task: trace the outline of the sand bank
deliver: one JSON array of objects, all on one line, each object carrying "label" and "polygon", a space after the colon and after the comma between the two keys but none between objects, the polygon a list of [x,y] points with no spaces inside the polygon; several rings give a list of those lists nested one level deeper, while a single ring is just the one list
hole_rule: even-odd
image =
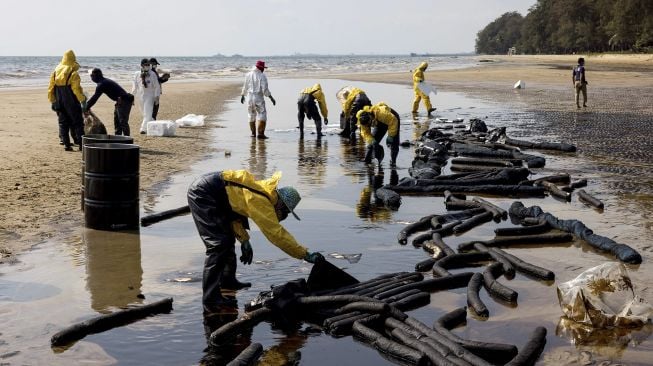
[{"label": "sand bank", "polygon": [[[0,90],[0,150],[3,157],[0,167],[2,174],[0,189],[0,262],[7,261],[9,257],[55,235],[65,235],[67,228],[82,224],[83,218],[80,212],[81,151],[65,152],[63,146],[59,145],[57,117],[50,109],[45,88],[36,90]],[[134,142],[141,147],[140,178],[141,192],[150,190],[172,174],[183,169],[206,154],[209,148],[209,127],[177,129],[177,136],[170,138],[157,138],[134,134]],[[160,120],[179,118],[188,113],[211,115],[219,114],[226,99],[238,96],[240,84],[226,82],[208,82],[204,83],[166,83],[161,99]],[[103,95],[93,109],[105,124],[109,133],[113,131],[113,102]],[[138,132],[141,120],[140,109],[133,107],[130,120],[131,130]]]}]

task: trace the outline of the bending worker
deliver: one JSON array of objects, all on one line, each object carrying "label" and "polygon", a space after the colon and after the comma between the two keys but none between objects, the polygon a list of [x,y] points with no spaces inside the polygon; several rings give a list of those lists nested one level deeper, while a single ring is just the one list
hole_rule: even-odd
[{"label": "bending worker", "polygon": [[325,125],[328,124],[328,112],[324,94],[319,83],[311,87],[303,89],[300,94],[297,104],[298,108],[298,117],[300,132],[300,138],[304,138],[304,118],[307,117],[315,122],[317,138],[319,139],[324,136],[321,132],[322,128],[322,121],[316,105],[316,100],[319,105],[320,112],[324,118]]},{"label": "bending worker", "polygon": [[91,72],[90,76],[92,80],[97,86],[94,94],[89,100],[87,104],[87,110],[89,110],[94,106],[98,99],[102,94],[106,94],[111,100],[115,101],[114,112],[114,127],[115,135],[119,135],[130,136],[129,118],[131,109],[134,102],[134,96],[123,89],[119,84],[112,80],[104,77],[100,68],[94,68]]},{"label": "bending worker", "polygon": [[391,152],[391,158],[390,167],[396,166],[396,160],[399,149],[399,132],[400,118],[396,111],[395,111],[383,102],[370,106],[366,106],[355,115],[360,126],[361,136],[365,141],[367,146],[367,150],[364,162],[370,165],[373,155],[381,165],[384,155],[383,147],[379,144],[381,140],[387,132],[386,143],[390,148]]},{"label": "bending worker", "polygon": [[344,115],[345,127],[341,135],[345,137],[349,136],[352,143],[356,141],[356,134],[355,134],[357,122],[356,114],[366,106],[371,106],[372,104],[364,91],[358,88],[352,88],[345,96],[345,101],[342,106]]},{"label": "bending worker", "polygon": [[292,257],[312,263],[324,259],[320,253],[310,252],[295,239],[280,223],[290,214],[299,220],[294,210],[301,198],[298,192],[292,187],[277,188],[281,173],[277,172],[271,178],[257,181],[251,173],[245,170],[226,170],[206,174],[195,180],[188,189],[188,203],[199,234],[206,247],[206,257],[203,274],[203,303],[205,312],[214,312],[225,306],[232,307],[236,305],[236,301],[222,296],[220,288],[240,289],[251,285],[240,282],[235,278],[236,268],[235,239],[241,243],[241,254],[240,261],[244,264],[252,264],[253,252],[247,231],[249,229],[248,218],[252,219],[270,242]]},{"label": "bending worker", "polygon": [[428,66],[428,62],[422,62],[418,67],[413,74],[413,84],[414,88],[415,96],[412,107],[412,113],[417,113],[418,111],[420,101],[423,99],[425,107],[429,115],[437,108],[433,108],[430,99],[429,95],[424,94],[419,87],[420,83],[424,83],[424,72]]},{"label": "bending worker", "polygon": [[[245,101],[245,95],[247,95],[248,107],[248,115],[251,132],[251,136],[261,139],[267,139],[265,132],[267,117],[265,101],[264,96],[268,96],[275,106],[276,102],[272,96],[268,88],[268,82],[264,71],[266,67],[264,61],[259,60],[247,75],[241,91],[241,97],[240,101],[243,105]],[[258,131],[256,127],[256,121],[258,121]]]}]

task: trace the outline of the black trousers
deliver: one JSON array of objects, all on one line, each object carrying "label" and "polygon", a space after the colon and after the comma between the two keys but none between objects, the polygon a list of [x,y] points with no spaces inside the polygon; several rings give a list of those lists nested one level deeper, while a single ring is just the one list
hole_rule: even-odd
[{"label": "black trousers", "polygon": [[371,106],[372,104],[368,97],[363,93],[359,93],[355,98],[351,110],[349,118],[349,135],[351,140],[355,140],[356,136],[355,132],[357,128],[357,122],[356,113],[361,110],[366,106]]},{"label": "black trousers", "polygon": [[300,132],[303,137],[304,126],[304,122],[305,118],[311,119],[315,122],[316,130],[319,139],[321,135],[321,128],[322,120],[320,115],[318,109],[315,99],[312,95],[308,94],[301,94],[297,102],[298,112],[298,119]]},{"label": "black trousers", "polygon": [[130,130],[129,121],[130,113],[134,99],[133,95],[127,94],[119,98],[114,107],[114,127],[115,135],[119,135],[130,136]]},{"label": "black trousers", "polygon": [[189,207],[199,234],[206,248],[206,256],[203,273],[203,305],[218,305],[224,300],[220,290],[222,281],[234,279],[236,270],[235,236],[231,227],[231,218],[232,212],[229,204],[224,182],[221,177],[221,172],[206,173],[198,178],[190,185],[187,196]]},{"label": "black trousers", "polygon": [[157,118],[158,113],[160,105],[159,103],[155,103],[153,106],[153,110],[152,115],[153,120],[156,120]]},{"label": "black trousers", "polygon": [[72,91],[71,86],[67,85],[65,86],[55,86],[55,96],[59,107],[57,111],[59,130],[59,136],[66,147],[70,147],[71,145],[69,134],[71,134],[75,143],[81,146],[81,139],[84,133],[83,130],[83,117],[80,103]]}]

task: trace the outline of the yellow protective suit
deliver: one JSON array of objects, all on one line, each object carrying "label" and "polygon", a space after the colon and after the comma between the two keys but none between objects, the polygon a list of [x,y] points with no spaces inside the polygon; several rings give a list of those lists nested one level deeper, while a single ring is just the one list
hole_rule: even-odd
[{"label": "yellow protective suit", "polygon": [[56,86],[61,86],[70,85],[73,92],[80,103],[86,100],[81,84],[81,79],[77,71],[79,70],[80,65],[77,63],[75,53],[71,50],[67,50],[64,54],[60,63],[55,69],[55,70],[51,76],[48,89],[48,98],[50,103],[54,103],[56,99],[54,90]]},{"label": "yellow protective suit", "polygon": [[415,71],[413,75],[413,83],[415,95],[412,108],[412,113],[417,113],[420,102],[423,98],[425,107],[430,114],[432,106],[429,96],[424,94],[418,87],[419,83],[424,81],[424,72],[428,66],[428,62],[422,62]]},{"label": "yellow protective suit", "polygon": [[[373,142],[374,137],[372,134],[372,128],[376,126],[379,123],[388,125],[387,136],[397,137],[399,129],[399,122],[392,112],[390,107],[382,101],[370,107],[366,106],[360,111],[356,115],[361,135],[367,145]],[[370,124],[365,126],[360,123],[360,116],[365,112],[372,114],[372,119]]]},{"label": "yellow protective suit", "polygon": [[350,116],[353,103],[356,98],[356,96],[362,93],[366,93],[361,89],[357,88],[354,87],[349,93],[342,107],[345,116],[345,120],[349,121]]},{"label": "yellow protective suit", "polygon": [[311,87],[306,88],[301,91],[302,94],[311,94],[317,101],[323,118],[328,118],[328,111],[326,103],[325,96],[323,92],[320,84],[318,83]]},{"label": "yellow protective suit", "polygon": [[[230,206],[234,212],[245,217],[252,219],[261,230],[264,235],[270,242],[289,255],[298,259],[304,258],[307,253],[307,249],[296,241],[294,237],[280,224],[274,206],[278,200],[276,189],[282,173],[277,171],[271,178],[257,181],[251,173],[245,170],[226,170],[222,172],[222,179],[227,183],[226,190]],[[236,238],[241,242],[249,239],[249,235],[241,221],[233,221],[232,226]],[[228,185],[229,181],[251,189],[244,188],[236,185]]]}]

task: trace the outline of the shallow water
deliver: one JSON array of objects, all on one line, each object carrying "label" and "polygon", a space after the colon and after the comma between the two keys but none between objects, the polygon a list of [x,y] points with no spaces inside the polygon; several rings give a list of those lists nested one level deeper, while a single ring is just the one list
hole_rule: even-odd
[{"label": "shallow water", "polygon": [[[219,355],[207,354],[205,334],[233,317],[202,319],[200,278],[205,253],[190,216],[186,215],[143,228],[139,232],[115,233],[78,228],[66,242],[48,242],[19,257],[19,263],[0,267],[0,363],[13,365],[128,364],[197,364],[203,359],[229,359],[252,342],[263,343],[267,365],[299,360],[302,365],[369,365],[392,364],[374,350],[347,337],[337,339],[323,334],[307,323],[288,331],[264,322]],[[210,170],[249,169],[260,177],[267,177],[277,170],[283,171],[282,185],[293,185],[303,194],[297,211],[302,220],[287,219],[283,225],[310,249],[325,253],[362,254],[359,262],[351,263],[344,258],[328,258],[362,281],[389,272],[409,271],[428,255],[423,250],[397,244],[396,235],[404,225],[428,214],[445,212],[442,197],[403,197],[401,209],[395,212],[376,206],[371,195],[371,185],[404,177],[412,159],[412,149],[401,149],[396,171],[388,169],[386,160],[381,170],[367,167],[361,162],[363,146],[351,147],[330,130],[319,144],[310,132],[312,121],[306,121],[307,133],[304,142],[298,140],[295,103],[298,91],[316,80],[271,80],[269,85],[279,104],[269,104],[269,141],[250,140],[245,108],[234,99],[219,116],[210,116],[207,121],[225,127],[211,129],[214,153],[163,183],[157,197],[141,197],[142,215],[186,205],[185,190],[195,177]],[[491,314],[487,321],[468,316],[467,326],[456,329],[456,333],[469,338],[522,345],[538,324],[548,329],[547,344],[541,364],[581,364],[582,360],[609,361],[625,364],[653,364],[649,357],[653,348],[649,328],[617,334],[611,332],[574,339],[557,329],[561,314],[557,301],[555,283],[540,283],[518,275],[513,281],[501,281],[519,292],[518,307],[497,303],[481,292]],[[589,178],[588,192],[600,192],[607,208],[602,212],[590,209],[575,200],[565,204],[552,198],[522,200],[526,206],[537,205],[561,218],[578,218],[597,233],[635,247],[645,256],[643,265],[629,267],[636,289],[646,299],[652,300],[650,257],[650,228],[641,225],[637,215],[646,206],[641,200],[608,190],[602,163],[581,152],[575,156],[549,153],[543,174],[566,171],[576,178]],[[239,279],[252,282],[251,288],[237,292],[240,307],[270,286],[308,275],[311,265],[288,257],[265,240],[257,228],[253,227],[254,264],[237,268]],[[507,126],[510,136],[527,139],[543,122],[534,114],[453,93],[441,93],[434,99],[440,117],[482,117],[490,127]],[[167,297],[174,297],[174,312],[145,319],[128,325],[85,337],[68,348],[52,350],[48,341],[54,333],[73,323],[126,306],[152,302]],[[612,259],[578,243],[543,248],[525,247],[508,250],[522,259],[555,271],[558,283],[571,279],[586,269]],[[413,93],[408,86],[356,82],[374,102],[384,100],[402,115],[401,140],[418,136],[431,122],[423,114],[414,121],[408,112]],[[466,304],[465,290],[459,290],[432,294],[431,304],[409,313],[429,325],[442,314]],[[452,248],[463,241],[493,238],[493,228],[511,226],[505,221],[499,224],[489,223],[464,234],[444,239]],[[331,124],[335,127],[340,110],[334,92],[350,82],[336,80],[318,80],[327,92]],[[506,209],[513,200],[508,198],[487,198]],[[537,139],[558,139],[556,134],[542,135],[538,132]]]}]

